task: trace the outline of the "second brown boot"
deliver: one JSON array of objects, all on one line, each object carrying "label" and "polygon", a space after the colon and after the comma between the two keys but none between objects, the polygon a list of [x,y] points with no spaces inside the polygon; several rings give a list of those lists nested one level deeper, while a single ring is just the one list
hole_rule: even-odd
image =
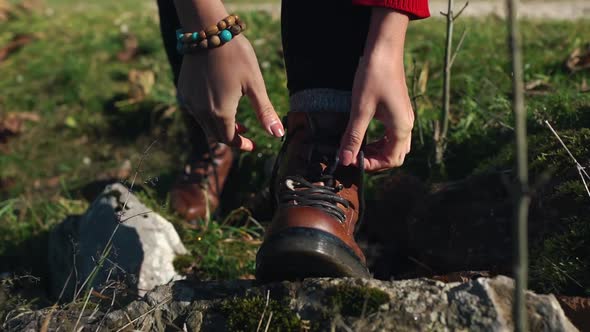
[{"label": "second brown boot", "polygon": [[266,232],[264,241],[257,255],[256,266],[256,277],[261,282],[300,279],[311,277],[355,277],[370,278],[364,255],[354,239],[355,229],[360,216],[362,200],[362,171],[355,167],[346,167],[339,165],[337,156],[340,140],[348,121],[348,113],[323,112],[319,113],[292,112],[288,114],[287,136],[275,167],[275,174],[272,187],[276,201],[276,211],[270,227]]},{"label": "second brown boot", "polygon": [[187,162],[183,173],[177,180],[172,189],[170,194],[172,208],[186,220],[191,223],[201,220],[209,218],[219,205],[219,198],[232,164],[233,160],[233,154],[232,150],[229,146],[222,144],[216,144],[211,147],[210,152],[194,155]]},{"label": "second brown boot", "polygon": [[207,140],[202,130],[185,109],[183,113],[192,150],[184,166],[183,171],[177,179],[171,190],[170,195],[172,209],[179,214],[188,222],[192,224],[200,220],[209,218],[219,205],[220,196],[233,163],[234,158],[232,148],[224,144],[207,144]]}]

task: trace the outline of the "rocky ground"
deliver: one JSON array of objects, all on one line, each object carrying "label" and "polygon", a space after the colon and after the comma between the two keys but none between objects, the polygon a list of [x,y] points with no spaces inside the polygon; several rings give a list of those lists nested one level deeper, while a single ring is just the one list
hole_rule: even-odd
[{"label": "rocky ground", "polygon": [[[9,314],[2,327],[7,331],[55,331],[59,328],[67,330],[82,331],[166,331],[173,330],[196,331],[440,331],[512,331],[514,327],[511,316],[513,281],[505,277],[497,277],[492,279],[482,278],[464,283],[443,283],[438,281],[423,279],[387,282],[374,280],[336,279],[308,279],[302,282],[287,282],[258,286],[250,281],[235,281],[216,283],[194,283],[181,281],[158,287],[143,298],[133,302],[121,309],[112,311],[99,308],[80,308],[63,311],[52,308],[34,312],[20,311]],[[530,331],[578,331],[566,317],[554,296],[527,293],[527,304]]]},{"label": "rocky ground", "polygon": [[[498,272],[464,272],[445,275],[395,281],[340,279],[317,279],[261,285],[249,280],[210,282],[192,280],[167,282],[184,278],[174,271],[174,257],[186,251],[172,225],[161,216],[151,211],[123,185],[115,184],[107,187],[83,216],[66,220],[52,230],[48,252],[53,295],[61,304],[38,310],[17,307],[6,314],[2,327],[6,331],[57,331],[59,327],[77,331],[119,331],[123,330],[164,331],[179,329],[188,331],[257,331],[268,326],[270,331],[421,331],[426,327],[435,331],[509,331],[513,329],[512,315],[513,280],[503,276],[489,277]],[[429,275],[428,269],[442,270],[472,266],[506,266],[510,261],[508,227],[489,223],[447,224],[443,222],[429,233],[409,230],[410,234],[421,234],[410,239],[423,253],[413,275]],[[539,295],[529,292],[526,299],[532,331],[578,331],[569,318],[582,330],[588,327],[588,299],[548,295]],[[372,252],[367,249],[374,272],[381,278],[395,276],[397,269],[404,268],[388,248],[383,252]],[[430,199],[432,211],[436,215],[439,204],[448,205],[454,195],[470,186],[456,184],[455,188],[439,189],[448,200]],[[457,228],[449,240],[456,243],[453,249],[446,241],[436,241],[434,234],[445,232],[444,227]],[[492,243],[486,244],[482,237],[471,241],[460,241],[462,232],[486,235]],[[486,178],[471,182],[471,186],[483,185],[497,180]],[[511,219],[502,217],[502,203],[498,203],[496,220]],[[392,187],[402,189],[409,184],[407,180]],[[471,227],[479,227],[481,232],[472,232]],[[498,244],[499,238],[506,239],[506,244]],[[495,256],[488,248],[498,248]],[[396,239],[398,251],[403,242]],[[452,221],[453,213],[445,213]],[[422,227],[418,218],[416,227]],[[488,201],[486,209],[493,207]]]}]

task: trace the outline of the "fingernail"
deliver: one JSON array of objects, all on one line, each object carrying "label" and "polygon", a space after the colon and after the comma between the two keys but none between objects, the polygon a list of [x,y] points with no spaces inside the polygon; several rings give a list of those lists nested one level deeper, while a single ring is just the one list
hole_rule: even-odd
[{"label": "fingernail", "polygon": [[348,150],[342,150],[340,155],[341,163],[344,166],[349,166],[353,161],[353,155],[352,151]]},{"label": "fingernail", "polygon": [[276,122],[272,124],[271,123],[270,130],[274,137],[283,137],[284,135],[284,130],[282,125],[280,122]]}]

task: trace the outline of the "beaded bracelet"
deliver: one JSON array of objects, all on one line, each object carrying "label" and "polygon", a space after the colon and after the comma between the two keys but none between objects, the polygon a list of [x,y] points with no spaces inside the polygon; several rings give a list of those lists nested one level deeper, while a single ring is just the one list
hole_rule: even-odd
[{"label": "beaded bracelet", "polygon": [[181,29],[177,30],[176,34],[177,38],[177,51],[181,54],[189,54],[201,49],[210,49],[219,47],[230,41],[246,29],[246,24],[236,15],[232,14],[217,23],[197,32],[185,32]]}]

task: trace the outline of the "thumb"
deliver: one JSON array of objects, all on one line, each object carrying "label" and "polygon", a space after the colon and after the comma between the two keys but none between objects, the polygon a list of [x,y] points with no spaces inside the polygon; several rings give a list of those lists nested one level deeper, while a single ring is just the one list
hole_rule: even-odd
[{"label": "thumb", "polygon": [[259,121],[269,134],[276,137],[280,137],[284,136],[284,128],[268,96],[261,74],[259,73],[259,79],[255,79],[249,88],[245,92],[253,105]]},{"label": "thumb", "polygon": [[344,134],[341,140],[341,144],[339,156],[342,165],[347,166],[355,163],[365,137],[366,132],[372,117],[372,110],[368,105],[362,106],[357,105],[352,108],[348,125]]}]

